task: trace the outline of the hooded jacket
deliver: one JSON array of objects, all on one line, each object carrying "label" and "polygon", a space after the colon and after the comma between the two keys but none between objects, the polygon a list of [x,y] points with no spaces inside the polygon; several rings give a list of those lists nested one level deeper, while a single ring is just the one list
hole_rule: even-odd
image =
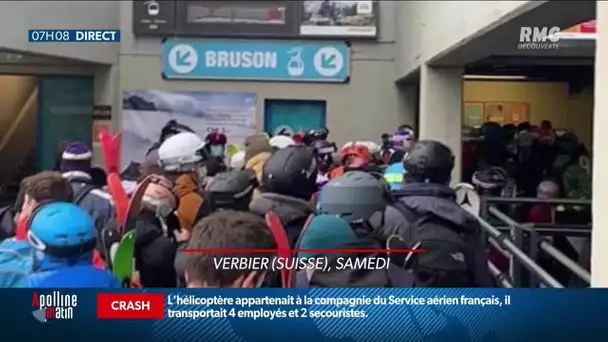
[{"label": "hooded jacket", "polygon": [[250,204],[249,208],[252,213],[263,217],[267,212],[271,211],[275,213],[284,225],[289,240],[292,246],[294,246],[309,216],[313,213],[314,209],[310,203],[301,199],[274,193],[260,193],[258,197],[254,198]]},{"label": "hooded jacket", "polygon": [[191,230],[196,223],[198,211],[203,202],[203,198],[199,193],[199,186],[190,174],[184,174],[179,176],[175,182],[174,191],[179,200],[179,204],[177,210],[180,227],[183,229]]},{"label": "hooded jacket", "polygon": [[[354,260],[366,258],[385,258],[388,256],[384,253],[370,252],[372,253],[332,253],[325,256],[328,258],[328,271],[320,270],[316,270],[308,280],[304,270],[297,273],[296,287],[300,288],[304,287],[317,288],[372,288],[395,287],[412,287],[414,278],[405,270],[391,263],[386,270],[386,268],[372,270],[356,269],[349,267],[340,267],[349,259]],[[371,238],[362,238],[359,242],[344,245],[342,249],[367,249],[371,250],[383,249],[380,243]]]},{"label": "hooded jacket", "polygon": [[160,222],[154,214],[144,210],[138,217],[136,223],[135,248],[135,255],[136,267],[140,274],[140,280],[143,287],[159,287],[172,288],[177,286],[177,280],[176,272],[174,268],[174,261],[177,250],[177,245],[171,238],[164,235]]},{"label": "hooded jacket", "polygon": [[[92,179],[87,173],[79,171],[63,172],[63,177],[69,180],[74,194],[74,200],[77,201],[80,194],[84,195],[77,204],[91,215],[94,221],[98,236],[101,236],[101,231],[106,227],[112,227],[116,226],[116,217],[111,195],[104,191],[92,185]],[[103,250],[101,244],[101,239],[99,239],[98,249]]]},{"label": "hooded jacket", "polygon": [[109,271],[97,268],[92,265],[92,253],[83,254],[76,261],[61,258],[51,257],[39,252],[34,252],[36,256],[34,259],[34,271],[29,277],[28,283],[29,287],[38,288],[118,288],[121,286]]},{"label": "hooded jacket", "polygon": [[[475,237],[468,242],[472,244],[471,249],[474,252],[473,261],[475,269],[473,270],[474,280],[478,287],[491,287],[492,283],[487,264],[488,260],[486,252],[485,244],[482,238],[481,227],[476,218],[457,204],[456,200],[455,192],[446,185],[427,183],[406,183],[403,190],[398,193],[398,201],[400,201],[413,211],[417,216],[432,215],[448,222],[452,223],[454,227],[458,227],[469,236]],[[407,224],[405,228],[395,232],[384,232],[383,235],[397,233],[408,240],[410,233]]]}]

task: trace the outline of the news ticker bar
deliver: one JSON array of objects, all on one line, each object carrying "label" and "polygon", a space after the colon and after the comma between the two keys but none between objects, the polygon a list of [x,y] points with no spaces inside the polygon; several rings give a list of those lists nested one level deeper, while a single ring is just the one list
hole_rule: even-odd
[{"label": "news ticker bar", "polygon": [[329,318],[365,318],[377,310],[372,307],[383,306],[419,306],[506,307],[512,305],[511,294],[474,295],[469,293],[447,296],[410,295],[406,296],[390,295],[326,296],[302,296],[289,294],[280,296],[235,296],[231,297],[221,296],[202,296],[182,294],[142,293],[102,293],[97,295],[97,319],[163,319],[167,318],[180,319],[230,318],[254,319]]},{"label": "news ticker bar", "polygon": [[120,30],[28,30],[28,42],[33,43],[55,43],[66,42],[107,43],[120,42]]}]

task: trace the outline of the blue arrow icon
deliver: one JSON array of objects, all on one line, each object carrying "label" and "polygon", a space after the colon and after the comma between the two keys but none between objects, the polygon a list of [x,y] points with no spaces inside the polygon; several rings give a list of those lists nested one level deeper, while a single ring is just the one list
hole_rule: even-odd
[{"label": "blue arrow icon", "polygon": [[322,67],[328,69],[336,68],[336,55],[334,54],[329,54],[325,53],[322,57]]},{"label": "blue arrow icon", "polygon": [[180,50],[176,51],[176,64],[179,66],[189,66],[191,63],[189,59],[191,54],[190,51],[178,51]]},{"label": "blue arrow icon", "polygon": [[187,74],[193,71],[197,67],[198,61],[198,56],[197,52],[191,45],[183,44],[178,45],[174,46],[169,50],[167,58],[167,64],[170,69],[170,73],[173,72],[180,74]]}]

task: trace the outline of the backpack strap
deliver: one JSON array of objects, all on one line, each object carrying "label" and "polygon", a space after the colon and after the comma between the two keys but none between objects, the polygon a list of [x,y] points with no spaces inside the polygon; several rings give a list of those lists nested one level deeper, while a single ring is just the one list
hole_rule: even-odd
[{"label": "backpack strap", "polygon": [[87,184],[87,185],[82,186],[79,190],[74,196],[74,198],[73,203],[79,205],[90,192],[96,188],[95,186]]}]

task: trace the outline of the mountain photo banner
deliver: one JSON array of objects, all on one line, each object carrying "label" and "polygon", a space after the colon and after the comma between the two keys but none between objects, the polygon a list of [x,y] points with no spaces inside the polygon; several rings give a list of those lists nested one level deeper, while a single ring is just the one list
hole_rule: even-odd
[{"label": "mountain photo banner", "polygon": [[132,163],[141,163],[152,146],[159,141],[162,128],[170,121],[174,120],[178,123],[189,127],[203,139],[210,133],[214,131],[220,131],[227,136],[229,144],[241,145],[245,138],[255,132],[256,104],[256,95],[252,93],[184,91],[137,90],[123,91],[123,105],[122,128],[123,136],[121,156],[121,165],[124,169]]}]

